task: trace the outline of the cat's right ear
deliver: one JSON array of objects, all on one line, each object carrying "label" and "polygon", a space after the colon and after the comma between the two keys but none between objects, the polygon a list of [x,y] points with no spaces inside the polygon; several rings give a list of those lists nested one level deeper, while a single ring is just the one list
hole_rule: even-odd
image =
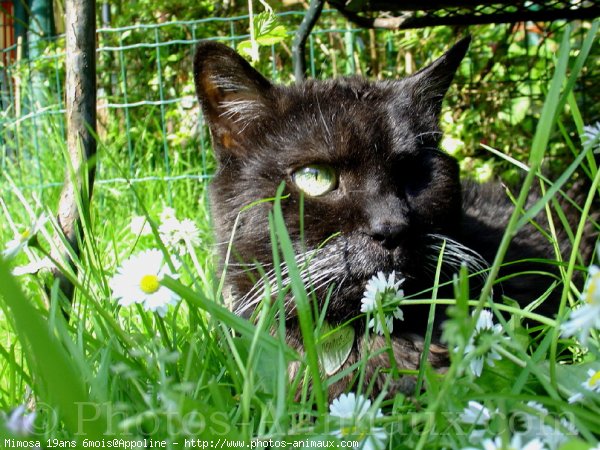
[{"label": "cat's right ear", "polygon": [[426,67],[406,78],[404,86],[411,93],[413,103],[421,108],[422,112],[432,113],[437,118],[440,113],[442,105],[442,101],[470,45],[471,37],[467,36],[459,41],[442,56]]},{"label": "cat's right ear", "polygon": [[194,62],[194,77],[196,90],[205,118],[209,125],[213,136],[213,144],[217,153],[222,151],[236,153],[242,151],[242,143],[245,132],[258,123],[270,111],[272,85],[245,60],[232,49],[220,43],[205,41],[197,46]]}]

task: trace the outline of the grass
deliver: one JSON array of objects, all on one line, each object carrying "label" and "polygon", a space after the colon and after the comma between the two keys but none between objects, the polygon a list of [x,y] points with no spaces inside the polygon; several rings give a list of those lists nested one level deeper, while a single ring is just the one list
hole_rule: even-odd
[{"label": "grass", "polygon": [[[68,322],[61,313],[61,295],[49,275],[12,277],[11,268],[47,251],[57,226],[51,222],[38,237],[39,248],[31,247],[10,264],[0,260],[0,303],[5,320],[0,323],[0,409],[8,410],[25,402],[37,415],[32,436],[44,445],[118,437],[134,443],[143,438],[167,442],[167,448],[181,448],[185,439],[253,441],[259,447],[269,440],[299,445],[307,440],[334,440],[334,430],[354,427],[330,414],[326,388],[337,377],[352,373],[358,381],[365,379],[365,359],[330,379],[321,376],[318,359],[323,319],[302,282],[280,208],[281,196],[275,197],[270,218],[274,259],[286,261],[293,282],[271,298],[267,295],[253,323],[232,314],[223,300],[221,274],[216,272],[206,204],[206,181],[185,178],[171,183],[97,184],[91,209],[83,211],[85,244],[77,263],[76,295]],[[524,185],[516,201],[517,206],[479,299],[468,298],[468,274],[464,270],[455,278],[455,298],[438,298],[436,285],[429,294],[402,301],[403,309],[413,304],[453,305],[443,332],[450,348],[457,349],[447,372],[439,376],[425,364],[413,375],[427,388],[411,397],[373,398],[372,412],[356,425],[357,434],[383,428],[388,436],[387,449],[465,448],[473,446],[468,439],[477,427],[459,419],[469,401],[477,401],[496,413],[487,425],[491,433],[508,442],[513,431],[528,421],[548,436],[543,424],[568,436],[564,449],[586,449],[595,444],[600,423],[600,403],[597,392],[587,396],[583,403],[568,404],[567,397],[580,389],[590,367],[598,371],[598,336],[594,333],[586,349],[575,340],[561,338],[558,327],[578,298],[580,288],[570,281],[580,268],[577,249],[597,195],[600,177],[589,148],[576,144],[582,140],[564,136],[589,180],[591,187],[581,210],[581,222],[571,235],[575,250],[562,265],[561,277],[553,288],[562,290],[562,302],[556,318],[547,318],[510,304],[494,305],[487,301],[504,257],[507,244],[518,229],[540,213],[549,215],[560,206],[557,200],[570,172],[552,182],[541,177],[540,170],[553,130],[564,130],[563,121],[575,120],[581,138],[584,124],[570,93],[599,25],[595,22],[577,58],[571,58],[567,29],[534,140]],[[173,204],[179,218],[190,217],[199,225],[203,244],[183,255],[179,279],[168,278],[162,283],[183,299],[162,318],[138,306],[121,307],[112,299],[108,282],[120,263],[139,250],[158,246],[156,225],[152,236],[136,236],[127,229],[134,210],[156,223],[164,204]],[[2,202],[4,217],[20,225],[43,211],[50,215],[58,193],[53,189],[39,199],[13,186]],[[305,351],[302,356],[285,344],[284,297],[289,288],[296,299]],[[482,339],[476,351],[464,354],[477,323],[470,310],[480,311],[490,308],[506,339]],[[470,363],[493,347],[503,358],[477,378],[470,374]],[[104,149],[103,169],[127,178],[125,158]],[[536,204],[526,207],[526,195],[535,182],[546,192]],[[62,173],[59,158],[43,159],[49,173]],[[0,440],[24,438],[0,423]],[[300,365],[295,378],[289,381],[286,370],[290,361]],[[6,220],[1,229],[2,243],[13,237]],[[575,425],[576,432],[570,431],[558,422],[563,417]],[[530,401],[541,403],[548,411],[541,413]],[[162,246],[167,257],[174,257],[173,251]],[[521,323],[526,317],[533,324],[526,328]],[[557,238],[553,227],[547,237]],[[511,313],[507,321],[500,311]],[[383,415],[374,417],[379,407]]]}]

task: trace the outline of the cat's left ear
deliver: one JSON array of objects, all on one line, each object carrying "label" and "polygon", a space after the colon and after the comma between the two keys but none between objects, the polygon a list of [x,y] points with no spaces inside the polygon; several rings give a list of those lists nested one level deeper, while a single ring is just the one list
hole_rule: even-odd
[{"label": "cat's left ear", "polygon": [[210,41],[204,41],[197,46],[194,63],[194,77],[197,94],[206,120],[212,132],[214,149],[219,157],[221,152],[234,153],[242,151],[240,143],[243,139],[244,133],[248,128],[260,122],[261,118],[269,113],[271,102],[271,83],[259,73],[242,57],[233,50],[225,45]]},{"label": "cat's left ear", "polygon": [[429,65],[407,78],[405,80],[410,88],[413,99],[416,103],[433,109],[436,115],[440,113],[442,100],[446,93],[461,62],[465,56],[472,38],[468,36],[458,42],[452,47],[442,56]]}]

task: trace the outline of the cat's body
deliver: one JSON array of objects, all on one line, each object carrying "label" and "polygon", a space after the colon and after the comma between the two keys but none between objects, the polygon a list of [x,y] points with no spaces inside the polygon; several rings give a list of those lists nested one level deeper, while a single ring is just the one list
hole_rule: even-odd
[{"label": "cat's body", "polygon": [[[227,280],[233,300],[233,310],[248,318],[264,297],[264,283],[254,265],[259,264],[268,273],[273,269],[272,248],[269,235],[268,212],[272,203],[261,203],[242,212],[234,234],[234,224],[241,210],[258,200],[273,197],[282,181],[289,196],[282,201],[283,214],[308,286],[314,288],[321,303],[332,286],[326,320],[335,325],[359,315],[366,282],[379,272],[406,278],[402,287],[406,296],[432,288],[441,245],[446,242],[445,280],[450,279],[464,261],[472,272],[484,269],[493,259],[513,208],[500,185],[486,186],[460,182],[457,161],[437,148],[441,137],[438,125],[442,99],[469,44],[464,39],[438,60],[413,76],[397,81],[370,82],[356,77],[322,82],[314,81],[287,87],[272,85],[231,49],[212,42],[200,44],[196,55],[194,71],[198,95],[211,130],[219,168],[211,187],[211,202],[217,240],[223,244],[233,238],[232,266],[227,269]],[[416,369],[419,363],[428,307],[404,309],[405,320],[394,331],[394,352],[399,368]],[[508,280],[494,290],[497,297],[505,295],[526,304],[537,297],[551,284],[542,275],[527,279]],[[507,257],[512,260],[552,256],[547,243],[533,237],[532,229],[524,229],[516,237]],[[362,341],[364,321],[353,321],[357,328],[356,342],[344,368],[385,343],[376,335],[369,345]],[[302,348],[292,300],[288,304],[289,342]],[[447,353],[440,347],[432,346],[429,361],[437,368],[447,363]],[[370,361],[370,375],[389,365],[387,352]],[[331,393],[337,393],[346,386],[341,382]],[[305,215],[299,220],[301,196]],[[411,390],[401,383],[391,389]],[[519,269],[508,267],[506,274]]]}]

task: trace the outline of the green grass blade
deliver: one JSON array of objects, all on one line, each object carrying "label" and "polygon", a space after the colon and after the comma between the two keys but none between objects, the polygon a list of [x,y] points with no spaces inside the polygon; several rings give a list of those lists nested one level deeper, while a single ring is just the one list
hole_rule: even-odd
[{"label": "green grass blade", "polygon": [[515,206],[515,210],[510,219],[500,244],[488,277],[482,290],[476,316],[480,312],[491,293],[493,285],[499,272],[501,264],[511,241],[518,231],[519,216],[527,200],[531,187],[544,157],[559,105],[561,87],[565,80],[569,57],[570,45],[569,41],[571,29],[568,25],[565,30],[555,71],[552,78],[548,95],[545,100],[540,119],[538,123],[532,145],[529,161],[530,170],[525,179]]},{"label": "green grass blade", "polygon": [[[0,294],[12,315],[16,333],[22,344],[31,369],[35,373],[36,393],[40,398],[59,410],[67,428],[76,435],[89,438],[102,438],[107,429],[117,429],[109,426],[106,417],[100,410],[102,405],[96,403],[93,394],[88,394],[88,389],[72,360],[49,327],[47,320],[23,295],[15,280],[10,274],[6,264],[0,257]],[[85,408],[94,408],[93,419],[86,419],[83,414]]]},{"label": "green grass blade", "polygon": [[[166,276],[162,283],[168,288],[189,302],[191,305],[196,306],[208,312],[214,318],[221,321],[247,338],[252,339],[256,331],[255,327],[248,321],[236,315],[224,307],[183,285],[177,281]],[[281,348],[280,342],[268,334],[263,332],[261,336],[261,345],[265,346],[270,351],[276,351]],[[290,359],[297,359],[298,355],[290,348],[286,346],[285,351],[286,356]]]},{"label": "green grass blade", "polygon": [[318,411],[321,415],[325,415],[327,408],[326,399],[320,377],[319,360],[314,333],[315,331],[311,303],[302,279],[296,260],[295,252],[284,222],[280,199],[284,185],[282,184],[278,190],[278,195],[274,205],[274,222],[275,230],[284,259],[288,267],[292,293],[294,297],[299,321],[304,344],[304,348],[309,367],[312,377],[312,385],[313,393],[316,398]]},{"label": "green grass blade", "polygon": [[561,97],[561,90],[565,80],[568,65],[570,50],[570,40],[571,28],[568,24],[565,29],[555,70],[550,85],[549,91],[545,100],[539,121],[537,126],[532,145],[529,161],[530,166],[537,169],[541,163],[550,139],[551,133],[555,123],[555,118],[558,113],[561,102],[561,98],[565,98],[569,91],[565,90]]},{"label": "green grass blade", "polygon": [[580,153],[577,157],[561,175],[552,185],[542,197],[536,201],[534,205],[529,208],[521,217],[517,223],[517,229],[521,228],[528,222],[538,215],[538,214],[544,207],[556,194],[569,179],[582,162],[584,158],[586,158],[591,148],[588,148]]}]

